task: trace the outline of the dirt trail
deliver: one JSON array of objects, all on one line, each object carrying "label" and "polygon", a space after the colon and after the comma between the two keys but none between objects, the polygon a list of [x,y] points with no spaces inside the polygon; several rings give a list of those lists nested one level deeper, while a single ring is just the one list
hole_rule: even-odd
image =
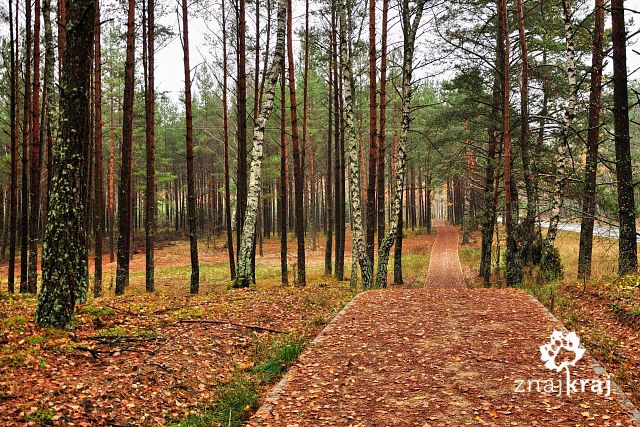
[{"label": "dirt trail", "polygon": [[[424,289],[369,290],[355,298],[305,351],[298,362],[272,392],[249,424],[256,427],[279,426],[381,426],[535,426],[638,426],[628,407],[623,406],[624,396],[613,389],[609,398],[588,390],[567,395],[565,370],[560,373],[546,369],[541,359],[540,346],[548,342],[552,331],[562,328],[540,304],[523,291],[512,289],[464,289],[457,249],[458,234],[456,229],[440,222]],[[587,353],[571,370],[571,380],[606,380],[593,364]],[[556,385],[552,393],[545,393],[543,387],[549,379]],[[520,380],[524,380],[524,392],[515,392]],[[542,384],[540,392],[536,387],[536,379]],[[529,380],[535,381],[530,389],[526,384]]]},{"label": "dirt trail", "polygon": [[430,257],[430,261],[425,283],[425,287],[430,288],[445,288],[464,287],[464,281],[460,261],[459,263],[458,248],[459,236],[456,228],[448,225],[442,220],[435,220],[434,225],[437,229],[437,236],[432,249]]},{"label": "dirt trail", "polygon": [[[522,291],[510,289],[427,289],[372,291],[361,294],[321,337],[304,352],[299,362],[288,374],[285,383],[268,397],[269,406],[263,406],[251,422],[251,426],[439,426],[491,425],[496,426],[631,426],[636,424],[616,399],[615,390],[609,399],[589,391],[559,396],[536,391],[516,393],[516,380],[566,381],[564,375],[546,369],[540,359],[539,346],[545,343],[555,326],[546,316],[545,310]],[[587,353],[571,371],[572,379],[604,379],[595,373]]]}]

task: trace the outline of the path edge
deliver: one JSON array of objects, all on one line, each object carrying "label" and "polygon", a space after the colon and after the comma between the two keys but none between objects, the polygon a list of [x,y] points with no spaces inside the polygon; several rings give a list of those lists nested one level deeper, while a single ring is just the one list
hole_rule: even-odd
[{"label": "path edge", "polygon": [[[627,396],[620,386],[612,379],[610,374],[606,370],[590,353],[589,355],[590,364],[596,375],[603,376],[610,380],[612,389],[614,389],[616,394],[616,399],[621,406],[626,410],[637,426],[640,426],[640,412]],[[549,321],[565,333],[570,332],[561,321],[545,306],[534,296],[528,292],[527,294],[533,303],[539,307],[545,314]],[[585,347],[581,344],[583,348]]]},{"label": "path edge", "polygon": [[[296,364],[289,369],[283,376],[279,382],[270,390],[262,404],[250,419],[248,425],[251,426],[255,422],[269,416],[272,411],[280,399],[283,391],[288,382],[292,378],[299,368]],[[342,318],[352,305],[363,295],[368,291],[357,293],[334,317],[320,332],[310,343],[307,348],[320,344],[326,336],[335,326],[338,320]]]}]

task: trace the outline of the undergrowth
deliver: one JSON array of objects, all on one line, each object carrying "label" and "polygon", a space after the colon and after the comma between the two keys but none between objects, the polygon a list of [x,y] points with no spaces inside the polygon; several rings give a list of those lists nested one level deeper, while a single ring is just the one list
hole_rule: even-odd
[{"label": "undergrowth", "polygon": [[259,407],[260,393],[262,387],[273,383],[295,363],[307,343],[305,339],[290,334],[282,338],[258,341],[251,363],[235,370],[229,381],[217,385],[217,399],[209,405],[200,409],[199,413],[191,415],[172,425],[176,427],[205,427],[216,425],[233,427],[242,426]]}]

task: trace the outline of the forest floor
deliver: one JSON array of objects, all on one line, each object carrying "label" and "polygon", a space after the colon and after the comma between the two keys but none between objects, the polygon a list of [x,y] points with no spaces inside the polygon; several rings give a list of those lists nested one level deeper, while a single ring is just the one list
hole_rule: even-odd
[{"label": "forest floor", "polygon": [[[540,360],[540,348],[555,328],[559,328],[544,308],[522,290],[510,289],[473,289],[455,288],[463,279],[457,258],[458,236],[454,228],[441,226],[430,257],[437,270],[429,269],[429,278],[424,289],[397,289],[361,293],[307,349],[251,421],[254,426],[443,426],[484,425],[516,426],[577,425],[637,425],[619,402],[615,389],[609,397],[588,390],[566,396],[564,387],[557,395],[526,388],[519,392],[519,381],[562,382],[563,375],[547,370]],[[571,371],[572,378],[606,380],[591,364],[591,355],[587,353]],[[563,353],[557,362],[571,359]],[[443,280],[441,289],[433,279]],[[446,273],[440,277],[434,273],[438,270]]]},{"label": "forest floor", "polygon": [[[348,244],[345,259],[346,282],[324,275],[324,241],[320,240],[316,251],[307,250],[307,287],[280,286],[279,240],[265,240],[262,255],[257,258],[257,286],[243,290],[229,289],[227,253],[220,240],[200,241],[201,291],[198,296],[189,296],[190,268],[188,242],[163,241],[156,253],[156,293],[146,294],[144,283],[144,250],[138,250],[131,263],[131,281],[124,297],[113,296],[114,263],[105,254],[105,297],[90,300],[77,308],[75,331],[70,332],[39,328],[34,324],[35,296],[0,293],[0,426],[39,425],[76,426],[240,425],[258,406],[261,399],[302,350],[354,295],[348,284],[351,256]],[[411,283],[426,275],[430,250],[436,235],[409,233],[404,242],[403,264],[406,282]],[[0,270],[0,281],[5,284],[7,268],[4,264]],[[290,238],[289,254],[295,254],[295,239]],[[291,273],[295,258],[289,258],[289,268]]]},{"label": "forest floor", "polygon": [[[552,283],[540,283],[534,271],[527,271],[524,289],[534,296],[552,312],[568,328],[576,332],[587,349],[604,367],[611,375],[612,379],[619,384],[629,398],[636,406],[640,408],[640,276],[632,276],[622,279],[617,276],[617,240],[600,237],[594,237],[592,268],[592,280],[586,281],[576,279],[579,242],[579,233],[562,231],[558,235],[556,243],[559,248],[564,268],[564,278]],[[470,244],[460,246],[460,257],[469,286],[478,287],[482,286],[481,280],[476,277],[480,256],[480,233],[473,233]]]}]

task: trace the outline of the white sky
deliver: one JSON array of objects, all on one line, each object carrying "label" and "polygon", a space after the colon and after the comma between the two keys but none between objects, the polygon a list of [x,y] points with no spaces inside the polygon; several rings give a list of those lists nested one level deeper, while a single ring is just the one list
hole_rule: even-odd
[{"label": "white sky", "polygon": [[[172,99],[177,100],[184,87],[184,78],[182,64],[182,50],[180,38],[176,38],[156,54],[156,74],[157,90],[166,91]],[[212,31],[220,32],[214,19],[208,19],[197,13],[189,21],[191,63],[193,67],[204,61],[203,54],[211,58],[210,48],[206,44],[206,35]],[[640,37],[636,35],[627,51],[628,68],[631,73],[640,67]],[[294,28],[301,28],[304,24],[304,2],[297,0],[294,4],[294,17],[293,22]],[[417,39],[416,44],[424,46],[435,45],[436,36],[425,32]],[[173,27],[177,33],[177,19],[175,13],[163,17],[162,23]],[[640,29],[640,16],[637,16],[628,31],[631,35]],[[248,31],[253,34],[253,16],[247,16]],[[640,80],[640,69],[629,77],[634,80]],[[633,4],[640,0],[627,0],[626,8],[634,8]],[[381,13],[379,5],[377,20],[377,26],[380,27]],[[393,7],[389,12],[390,19],[396,19],[393,15],[396,11]],[[261,27],[264,28],[266,11],[262,15]],[[299,49],[300,41],[294,38],[294,43]],[[633,13],[627,12],[627,18],[633,17]],[[379,43],[380,29],[378,29],[377,39]],[[362,36],[367,37],[366,27]],[[218,16],[219,8],[213,12]],[[275,39],[272,35],[272,47]],[[442,64],[436,66],[442,69]],[[609,21],[606,28],[610,28]],[[609,60],[609,69],[612,64]],[[275,17],[275,4],[273,13]]]}]

